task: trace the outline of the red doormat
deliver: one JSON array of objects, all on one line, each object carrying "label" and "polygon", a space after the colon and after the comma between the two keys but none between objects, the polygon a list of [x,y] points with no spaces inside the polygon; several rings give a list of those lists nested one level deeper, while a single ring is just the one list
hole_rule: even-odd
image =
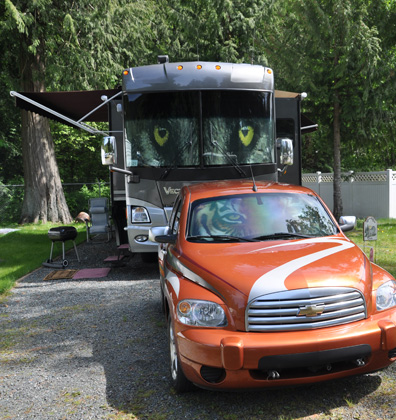
[{"label": "red doormat", "polygon": [[73,279],[87,279],[98,278],[102,278],[107,276],[111,269],[112,268],[92,268],[90,269],[83,269],[79,270],[74,274]]},{"label": "red doormat", "polygon": [[49,280],[68,279],[72,279],[78,270],[74,270],[68,269],[70,270],[59,270],[53,271],[46,275],[43,280]]}]

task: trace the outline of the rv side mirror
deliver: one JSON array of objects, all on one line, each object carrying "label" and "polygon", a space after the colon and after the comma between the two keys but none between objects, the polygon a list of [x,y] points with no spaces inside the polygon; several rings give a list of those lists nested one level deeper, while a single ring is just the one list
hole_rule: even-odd
[{"label": "rv side mirror", "polygon": [[117,160],[117,156],[116,139],[114,136],[107,136],[103,138],[101,149],[101,156],[102,164],[105,165],[111,165],[116,164]]},{"label": "rv side mirror", "polygon": [[288,166],[293,165],[293,143],[291,139],[285,138],[278,138],[277,141],[277,146],[280,151],[279,156],[280,156],[279,163],[279,164]]}]

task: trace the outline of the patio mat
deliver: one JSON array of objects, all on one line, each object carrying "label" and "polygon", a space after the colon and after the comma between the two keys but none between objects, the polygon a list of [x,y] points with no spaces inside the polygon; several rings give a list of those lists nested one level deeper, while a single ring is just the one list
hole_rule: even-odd
[{"label": "patio mat", "polygon": [[56,270],[49,273],[43,280],[49,280],[68,279],[72,279],[75,274],[78,270],[75,270],[70,269],[66,270]]},{"label": "patio mat", "polygon": [[74,274],[73,279],[86,279],[99,278],[106,277],[110,271],[112,269],[110,268],[93,268],[89,269],[84,269],[78,270],[78,272]]}]

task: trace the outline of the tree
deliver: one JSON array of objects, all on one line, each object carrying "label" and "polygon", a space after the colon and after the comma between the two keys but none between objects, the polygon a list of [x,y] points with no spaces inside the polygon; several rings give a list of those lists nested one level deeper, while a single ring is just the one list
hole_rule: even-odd
[{"label": "tree", "polygon": [[[9,93],[15,85],[15,68],[13,58],[17,52],[11,48],[6,39],[0,37],[0,60],[2,64],[2,70],[0,74],[0,92],[4,92],[0,97],[0,181],[6,184],[17,183],[22,183],[21,171],[19,170],[21,158],[20,131],[20,122],[19,113],[14,111],[13,100]],[[0,15],[4,15],[4,5],[2,10],[0,5]]]},{"label": "tree", "polygon": [[347,143],[353,138],[366,136],[366,118],[370,111],[369,99],[375,84],[375,79],[380,50],[380,41],[375,27],[369,25],[368,4],[365,0],[285,0],[283,31],[278,32],[279,40],[274,46],[271,57],[275,63],[275,70],[280,69],[279,74],[292,91],[298,87],[303,91],[308,91],[312,99],[307,103],[315,112],[315,116],[324,126],[322,130],[323,135],[332,140],[333,148],[334,194],[334,205],[333,212],[337,220],[342,213],[341,182],[341,157],[342,143]]},{"label": "tree", "polygon": [[243,1],[235,0],[162,0],[162,8],[166,15],[166,41],[160,45],[171,57],[172,61],[183,60],[223,61],[230,62],[243,62],[259,64],[267,64],[267,59],[265,53],[265,35],[267,31],[268,21],[275,7],[273,0],[247,0]]},{"label": "tree", "polygon": [[377,80],[371,106],[371,120],[377,122],[369,127],[373,132],[373,138],[370,144],[368,156],[374,158],[380,170],[396,167],[396,108],[394,99],[396,92],[396,4],[393,0],[378,0],[370,2],[368,7],[370,20],[371,25],[377,26],[379,36],[381,40],[380,63],[377,70]]},{"label": "tree", "polygon": [[[22,110],[22,149],[25,184],[25,192],[20,223],[36,222],[40,220],[44,222],[51,221],[68,223],[72,220],[66,203],[56,162],[53,143],[47,119],[39,115]],[[46,47],[43,16],[40,6],[24,7],[25,13],[21,13],[10,0],[6,0],[6,10],[8,14],[8,28],[13,30],[18,41],[19,51],[20,87],[22,91],[28,91],[41,92],[45,90],[45,67]]]},{"label": "tree", "polygon": [[[133,41],[137,41],[135,51],[142,53],[145,49],[145,38],[141,33],[147,29],[148,17],[153,8],[150,2],[129,2],[125,0],[85,0],[70,3],[59,0],[41,0],[33,2],[26,0],[5,0],[5,19],[2,23],[0,36],[2,40],[7,39],[11,47],[19,51],[19,61],[20,91],[44,92],[48,87],[58,89],[104,88],[117,83],[122,67],[127,64],[120,59],[130,60],[134,55],[128,51]],[[25,191],[21,223],[43,221],[70,223],[71,217],[64,196],[48,121],[39,115],[22,110],[22,149],[25,184]],[[121,33],[125,38],[119,39]],[[146,19],[142,26],[142,19]]]}]

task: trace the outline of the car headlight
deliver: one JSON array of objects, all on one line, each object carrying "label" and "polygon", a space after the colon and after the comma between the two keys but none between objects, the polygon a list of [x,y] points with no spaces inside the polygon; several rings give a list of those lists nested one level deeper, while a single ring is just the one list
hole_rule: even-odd
[{"label": "car headlight", "polygon": [[185,324],[190,325],[206,327],[222,327],[227,325],[227,319],[224,310],[219,304],[208,301],[187,299],[180,302],[177,306],[177,312],[179,321]]},{"label": "car headlight", "polygon": [[396,306],[396,281],[391,280],[387,282],[382,285],[377,289],[376,298],[376,306],[379,311],[387,309]]}]

